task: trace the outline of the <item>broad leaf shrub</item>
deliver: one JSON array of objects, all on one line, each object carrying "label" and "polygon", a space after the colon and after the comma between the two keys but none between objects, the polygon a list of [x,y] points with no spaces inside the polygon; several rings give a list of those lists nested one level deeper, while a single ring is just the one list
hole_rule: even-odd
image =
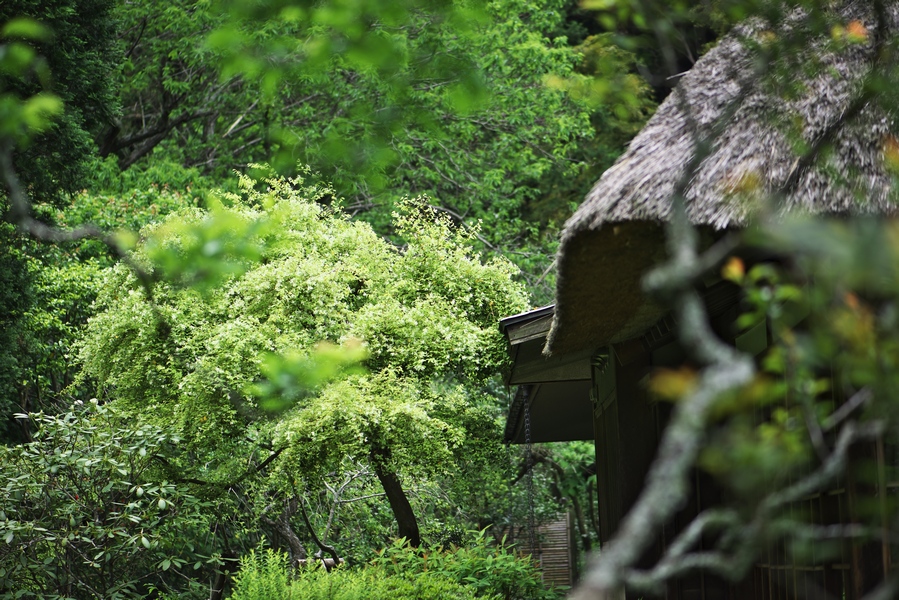
[{"label": "broad leaf shrub", "polygon": [[158,427],[148,425],[124,426],[114,409],[92,401],[55,417],[38,413],[19,417],[32,419],[37,429],[31,442],[15,446],[0,446],[0,587],[0,598],[140,598],[155,589],[188,598],[208,585],[201,583],[219,564],[210,531],[211,506],[190,494],[185,486],[162,480],[155,461],[178,445],[178,439]]},{"label": "broad leaf shrub", "polygon": [[402,538],[381,551],[372,564],[388,575],[435,574],[464,584],[474,590],[477,597],[496,597],[508,600],[549,600],[562,597],[559,591],[545,587],[538,569],[530,557],[517,554],[513,547],[507,546],[504,540],[497,545],[486,534],[486,529],[474,534],[465,545],[460,547],[453,545],[448,548],[413,548]]},{"label": "broad leaf shrub", "polygon": [[261,553],[252,552],[241,561],[241,569],[235,580],[232,600],[454,600],[467,600],[482,597],[499,600],[500,596],[493,595],[487,596],[479,595],[475,589],[436,572],[395,572],[376,566],[369,565],[362,569],[337,568],[329,573],[323,568],[314,565],[301,569],[293,577],[288,572],[286,555],[269,550]]}]

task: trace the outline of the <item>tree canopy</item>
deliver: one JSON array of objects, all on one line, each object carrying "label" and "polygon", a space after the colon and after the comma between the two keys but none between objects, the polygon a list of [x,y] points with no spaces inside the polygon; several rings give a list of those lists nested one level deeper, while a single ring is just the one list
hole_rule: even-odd
[{"label": "tree canopy", "polygon": [[[80,525],[92,501],[132,506],[97,526],[123,538],[102,557],[88,556],[70,577],[32,578],[27,589],[67,593],[102,563],[97,588],[138,596],[154,586],[161,591],[187,590],[187,565],[220,596],[236,558],[264,537],[302,561],[309,546],[337,545],[361,560],[369,558],[391,532],[437,544],[465,539],[464,528],[491,526],[499,539],[525,505],[521,488],[506,489],[519,465],[497,445],[504,395],[494,375],[504,359],[495,321],[528,306],[521,279],[550,283],[551,230],[569,208],[569,191],[585,186],[586,156],[608,162],[653,106],[628,53],[617,53],[603,65],[636,101],[615,111],[591,102],[581,92],[597,71],[566,38],[565,3],[494,2],[484,6],[425,1],[293,7],[251,3],[71,3],[14,3],[3,10],[0,152],[4,228],[1,387],[5,442],[34,453],[62,438],[74,440],[65,461],[35,464],[19,482],[38,496],[12,491],[4,501],[15,543],[38,547],[65,563],[64,537],[83,555],[91,537]],[[137,426],[175,442],[147,446],[141,488],[215,501],[218,510],[204,523],[215,535],[202,536],[189,510],[165,513],[168,520],[153,520],[132,505],[136,488],[115,467],[122,460],[109,440],[132,439]],[[90,502],[51,492],[61,470],[99,463],[110,466],[87,474]],[[192,538],[176,557],[154,545],[180,518]],[[132,574],[115,583],[108,576],[121,555],[134,555]],[[115,523],[124,512],[146,524],[146,536]],[[18,575],[39,574],[44,556],[31,553]],[[252,165],[262,161],[300,177],[285,181]],[[321,177],[296,166],[298,157],[334,185],[310,184]],[[10,472],[23,468],[19,453],[3,455]],[[246,174],[239,184],[229,173],[234,167]],[[47,492],[39,511],[29,503]],[[98,397],[103,417],[90,411]],[[519,270],[498,258],[515,257]],[[538,514],[554,512],[545,501]]]},{"label": "tree canopy", "polygon": [[[332,190],[301,178],[240,181],[241,193],[221,195],[219,209],[178,213],[142,233],[146,239],[136,258],[161,271],[194,252],[215,262],[221,278],[217,284],[190,288],[197,271],[170,273],[167,282],[155,285],[151,302],[127,266],[116,267],[104,284],[81,351],[86,373],[101,383],[105,394],[140,418],[175,427],[219,481],[235,476],[237,464],[247,460],[239,448],[248,428],[282,455],[275,469],[290,481],[313,481],[349,460],[371,463],[392,503],[405,501],[395,472],[427,473],[450,460],[477,431],[478,386],[503,363],[503,346],[496,323],[501,316],[525,308],[525,291],[511,281],[513,267],[499,258],[483,262],[470,249],[472,233],[450,228],[449,221],[420,200],[407,202],[395,218],[397,234],[405,241],[400,249],[388,243],[363,222],[348,220],[338,207],[326,208],[315,202]],[[348,345],[364,343],[364,371],[306,392],[303,367],[321,342]],[[417,527],[408,504],[394,506],[402,534],[418,542]],[[193,236],[213,216],[228,228],[205,240]],[[275,421],[269,417],[270,410],[283,411]],[[203,270],[201,260],[188,263]]]},{"label": "tree canopy", "polygon": [[[83,189],[90,178],[88,170],[95,152],[92,137],[112,120],[118,109],[117,93],[113,76],[119,61],[116,46],[116,28],[113,15],[114,3],[110,0],[74,0],[60,3],[35,0],[4,4],[0,11],[0,23],[4,24],[2,35],[3,58],[0,62],[0,104],[3,116],[3,127],[0,131],[4,155],[12,151],[11,145],[18,145],[11,164],[33,198],[40,202],[61,201],[66,195]],[[46,116],[56,114],[51,126],[42,122]]]},{"label": "tree canopy", "polygon": [[[123,116],[100,143],[101,155],[118,155],[121,166],[141,169],[149,152],[218,176],[252,162],[271,161],[284,173],[299,161],[322,173],[347,200],[346,209],[372,222],[380,232],[388,234],[394,203],[404,196],[427,195],[459,224],[481,221],[480,240],[511,258],[529,274],[543,268],[543,260],[552,247],[538,236],[552,222],[559,223],[574,196],[583,193],[591,160],[607,165],[652,108],[648,90],[633,73],[633,60],[626,52],[583,69],[588,51],[570,46],[557,33],[563,22],[562,3],[552,0],[535,4],[504,0],[479,7],[425,3],[414,8],[399,4],[368,30],[316,9],[287,19],[275,9],[237,2],[234,15],[169,4],[122,5],[118,13],[125,24],[121,45],[128,58],[122,69]],[[584,91],[600,72],[609,95],[629,99],[613,111],[600,109],[583,95],[570,95],[549,79]],[[612,44],[598,39],[591,41],[593,57]],[[385,8],[373,4],[373,15]]]}]

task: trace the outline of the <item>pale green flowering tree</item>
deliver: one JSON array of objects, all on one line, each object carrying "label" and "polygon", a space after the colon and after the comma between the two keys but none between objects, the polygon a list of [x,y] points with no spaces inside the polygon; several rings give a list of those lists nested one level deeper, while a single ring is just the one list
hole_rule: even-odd
[{"label": "pale green flowering tree", "polygon": [[[402,535],[416,545],[420,538],[416,517],[402,484],[403,478],[451,472],[456,455],[469,438],[493,426],[491,403],[478,388],[502,365],[504,351],[497,319],[525,308],[525,291],[511,280],[515,269],[504,260],[482,261],[470,248],[471,231],[454,230],[422,201],[407,202],[394,222],[403,247],[392,246],[364,223],[349,221],[339,210],[316,203],[331,192],[329,188],[300,179],[242,180],[240,195],[223,195],[214,210],[183,212],[143,232],[144,241],[135,252],[135,260],[167,279],[155,285],[151,302],[130,269],[120,266],[110,272],[80,353],[87,373],[104,383],[107,395],[141,420],[171,424],[192,446],[199,468],[191,475],[227,485],[245,472],[247,463],[267,468],[268,479],[257,489],[270,513],[284,498],[295,499],[322,475],[339,471],[348,459],[367,465],[380,480]],[[351,357],[364,352],[363,369],[333,379]],[[345,347],[341,352],[320,347],[322,341]],[[201,275],[205,285],[193,285]]]}]

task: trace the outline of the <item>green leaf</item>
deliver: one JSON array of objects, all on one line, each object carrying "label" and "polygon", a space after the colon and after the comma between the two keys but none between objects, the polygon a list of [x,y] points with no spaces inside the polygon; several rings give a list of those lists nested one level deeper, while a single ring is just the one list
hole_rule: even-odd
[{"label": "green leaf", "polygon": [[17,17],[7,22],[0,31],[0,36],[7,38],[16,38],[39,41],[47,41],[51,39],[52,35],[52,31],[47,27],[41,23],[33,19],[25,17]]},{"label": "green leaf", "polygon": [[49,127],[54,118],[62,114],[63,110],[63,103],[61,99],[53,94],[45,93],[39,93],[26,100],[23,105],[22,115],[24,123],[33,131],[40,132]]},{"label": "green leaf", "polygon": [[580,7],[585,10],[609,10],[615,8],[618,4],[618,0],[580,0]]},{"label": "green leaf", "polygon": [[15,77],[23,77],[25,73],[33,64],[37,55],[33,48],[23,43],[15,42],[0,46],[0,72],[9,74]]}]

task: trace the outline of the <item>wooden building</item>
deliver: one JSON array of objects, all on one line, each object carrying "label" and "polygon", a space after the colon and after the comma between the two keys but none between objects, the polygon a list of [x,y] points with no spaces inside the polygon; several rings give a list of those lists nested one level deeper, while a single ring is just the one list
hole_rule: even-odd
[{"label": "wooden building", "polygon": [[[676,324],[666,307],[650,301],[640,288],[643,275],[666,256],[664,224],[671,212],[671,195],[686,174],[690,182],[685,191],[688,216],[708,243],[751,222],[754,202],[777,196],[781,212],[800,211],[818,214],[895,213],[894,175],[884,160],[885,149],[899,134],[891,113],[872,99],[857,106],[862,79],[877,59],[874,40],[837,47],[827,46],[827,39],[810,38],[808,51],[821,66],[813,75],[805,74],[801,95],[780,98],[766,80],[753,80],[758,41],[768,35],[785,35],[802,25],[801,13],[778,24],[750,22],[736,28],[695,64],[618,161],[600,179],[564,229],[559,253],[556,304],[502,320],[513,365],[506,381],[518,387],[507,424],[506,441],[525,443],[524,413],[531,415],[531,442],[595,439],[599,500],[597,509],[602,541],[608,541],[640,491],[668,415],[668,406],[651,401],[644,383],[653,367],[681,365],[686,359],[677,342]],[[847,544],[839,557],[797,565],[783,545],[773,544],[743,583],[734,586],[700,573],[671,583],[664,597],[673,599],[859,598],[893,566],[893,548],[886,544]],[[713,277],[699,285],[713,325],[723,338],[742,350],[759,356],[770,342],[765,323],[738,335],[732,325],[739,312],[739,288]],[[818,524],[851,523],[859,491],[851,476],[841,486],[803,500],[796,508]],[[882,23],[868,3],[842,1],[831,15],[836,23],[859,23],[865,31],[899,32],[899,6],[887,1]],[[660,534],[656,554],[702,510],[720,501],[722,492],[700,472],[696,472],[691,501]],[[825,141],[830,150],[811,161],[797,161],[794,141],[799,134],[809,148]],[[699,139],[710,140],[711,150],[692,173],[685,173]],[[883,498],[892,493],[894,484],[881,479],[871,493]],[[880,466],[885,461],[882,444],[869,450]]]}]

